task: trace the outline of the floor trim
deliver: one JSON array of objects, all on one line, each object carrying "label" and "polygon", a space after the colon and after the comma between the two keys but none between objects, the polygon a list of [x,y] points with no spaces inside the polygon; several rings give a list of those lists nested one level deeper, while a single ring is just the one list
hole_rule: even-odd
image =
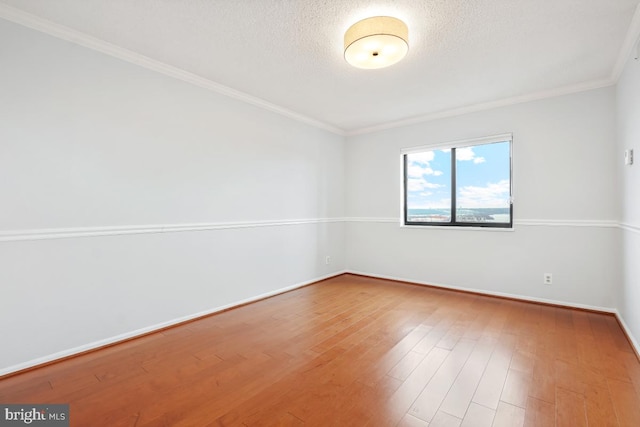
[{"label": "floor trim", "polygon": [[0,370],[0,380],[99,350],[148,335],[159,332],[214,315],[218,313],[240,307],[336,277],[344,275],[350,275],[391,281],[414,285],[430,287],[452,291],[545,305],[550,306],[575,309],[592,312],[612,315],[617,320],[637,358],[640,360],[640,346],[617,309],[593,306],[499,292],[487,291],[475,289],[400,278],[390,276],[366,273],[352,270],[343,270],[266,293],[212,309],[179,318],[70,349],[32,360]]},{"label": "floor trim", "polygon": [[66,360],[132,340],[169,329],[223,312],[269,298],[345,274],[344,270],[319,277],[242,300],[208,310],[185,316],[101,340],[45,356],[5,368],[0,370],[0,380]]},{"label": "floor trim", "polygon": [[624,319],[617,309],[615,311],[615,317],[624,333],[632,348],[635,354],[640,362],[640,345],[633,335],[630,329],[624,320]]},{"label": "floor trim", "polygon": [[366,273],[352,270],[347,270],[346,274],[351,274],[366,277],[377,278],[399,282],[432,287],[462,292],[513,300],[529,302],[558,307],[577,309],[599,313],[616,314],[616,309],[612,308],[560,301],[542,298],[532,297],[515,294],[483,290],[474,288],[470,288],[410,279],[401,278],[390,276]]},{"label": "floor trim", "polygon": [[568,308],[614,316],[620,325],[630,345],[639,361],[640,361],[640,345],[634,337],[619,311],[614,308],[601,307],[582,304],[565,302],[505,293],[488,291],[420,281],[404,279],[389,276],[365,273],[352,270],[348,270],[344,273],[364,277],[387,280],[420,286],[424,286],[454,291],[505,299],[532,303],[563,308]]}]

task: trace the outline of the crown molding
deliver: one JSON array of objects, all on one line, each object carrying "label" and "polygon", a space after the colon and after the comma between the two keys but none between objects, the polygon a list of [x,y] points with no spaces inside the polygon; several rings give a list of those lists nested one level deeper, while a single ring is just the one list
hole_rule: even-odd
[{"label": "crown molding", "polygon": [[477,112],[523,103],[592,90],[616,84],[640,34],[640,5],[637,7],[625,40],[610,78],[586,82],[538,92],[455,108],[443,110],[422,115],[351,130],[345,130],[296,112],[181,69],[134,52],[68,27],[44,19],[7,5],[0,3],[0,18],[10,21],[52,36],[96,51],[214,92],[280,115],[299,122],[342,136],[353,136],[386,130]]},{"label": "crown molding", "polygon": [[347,136],[352,136],[377,132],[422,123],[439,119],[457,116],[513,105],[550,98],[597,89],[614,85],[617,82],[610,79],[601,79],[562,87],[528,94],[519,96],[501,99],[484,103],[474,104],[462,107],[444,110],[414,117],[395,121],[387,122],[382,124],[345,132]]},{"label": "crown molding", "polygon": [[32,29],[49,35],[102,53],[139,66],[194,85],[286,117],[305,124],[343,136],[346,134],[343,130],[336,127],[245,93],[181,69],[118,46],[87,34],[36,16],[23,11],[0,3],[0,18]]},{"label": "crown molding", "polygon": [[619,53],[618,58],[611,74],[611,79],[613,82],[617,82],[621,75],[627,62],[632,55],[634,49],[639,42],[640,34],[640,3],[636,8],[636,9],[622,47]]}]

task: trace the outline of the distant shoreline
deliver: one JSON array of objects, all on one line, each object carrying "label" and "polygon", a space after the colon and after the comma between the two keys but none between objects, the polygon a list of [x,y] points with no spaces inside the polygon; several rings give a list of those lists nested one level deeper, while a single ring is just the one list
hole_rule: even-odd
[{"label": "distant shoreline", "polygon": [[[456,213],[458,222],[479,222],[506,223],[510,222],[510,212],[509,208],[459,208]],[[451,216],[450,209],[408,209],[407,218],[407,222],[450,222]]]}]

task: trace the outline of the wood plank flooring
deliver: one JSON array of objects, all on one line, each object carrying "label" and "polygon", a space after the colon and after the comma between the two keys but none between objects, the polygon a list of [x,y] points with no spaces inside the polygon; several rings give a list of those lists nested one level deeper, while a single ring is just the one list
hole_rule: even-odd
[{"label": "wood plank flooring", "polygon": [[613,316],[482,296],[349,275],[345,275],[112,347],[0,380],[0,403],[70,403],[71,426],[397,426],[403,427],[474,426],[640,426],[640,364]]}]

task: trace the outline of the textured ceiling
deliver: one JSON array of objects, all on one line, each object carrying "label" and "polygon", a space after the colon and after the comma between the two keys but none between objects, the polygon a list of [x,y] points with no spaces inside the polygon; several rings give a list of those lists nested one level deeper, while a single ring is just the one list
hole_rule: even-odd
[{"label": "textured ceiling", "polygon": [[[639,0],[389,0],[385,1],[339,0],[0,0],[4,4],[164,63],[348,132],[352,132],[404,120],[532,94],[561,92],[571,87],[586,87],[610,84],[626,44],[637,34],[632,23]],[[404,20],[409,26],[410,50],[405,60],[390,68],[378,70],[353,69],[344,62],[342,48],[344,31],[356,20],[375,15],[391,15]]]}]

